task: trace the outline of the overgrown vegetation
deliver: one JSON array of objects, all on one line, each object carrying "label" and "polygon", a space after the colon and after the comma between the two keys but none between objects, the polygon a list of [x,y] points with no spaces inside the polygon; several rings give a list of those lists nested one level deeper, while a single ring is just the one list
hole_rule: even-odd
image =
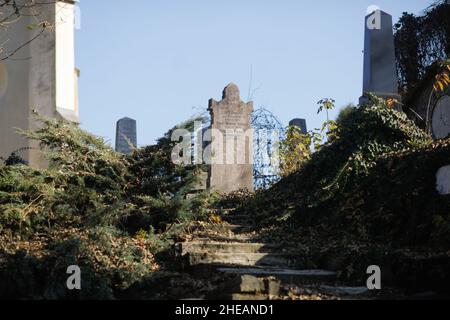
[{"label": "overgrown vegetation", "polygon": [[[73,124],[41,118],[42,128],[35,132],[24,132],[29,138],[40,140],[50,164],[47,170],[37,170],[17,162],[10,165],[0,164],[0,284],[0,297],[49,299],[66,298],[89,298],[112,299],[151,276],[162,264],[155,256],[170,247],[172,232],[188,221],[206,217],[209,198],[202,194],[186,199],[186,195],[195,181],[196,168],[192,166],[177,166],[170,161],[170,153],[175,142],[170,141],[170,132],[160,139],[157,145],[137,150],[129,156],[118,154],[105,144],[103,140],[86,133]],[[79,265],[83,271],[83,290],[72,292],[66,289],[66,268],[71,265]]]},{"label": "overgrown vegetation", "polygon": [[[423,206],[447,203],[448,198],[438,195],[435,186],[435,176],[438,169],[447,164],[447,141],[433,142],[430,136],[418,128],[402,113],[389,108],[384,101],[372,96],[371,103],[354,109],[342,122],[337,139],[327,143],[297,172],[284,179],[268,192],[255,200],[267,217],[278,216],[277,213],[288,212],[290,217],[295,218],[307,225],[315,225],[323,219],[330,222],[330,227],[335,228],[337,222],[344,224],[346,230],[353,227],[352,234],[361,240],[380,236],[387,241],[384,234],[380,235],[381,230],[369,227],[377,219],[383,220],[400,219],[394,224],[389,224],[390,228],[391,240],[407,240],[410,234],[406,230],[402,219],[409,219],[415,214],[428,216],[429,212],[414,201],[420,199]],[[440,237],[442,243],[448,244],[446,237]],[[289,188],[296,192],[285,192]]]},{"label": "overgrown vegetation", "polygon": [[405,13],[403,15],[395,26],[395,36],[396,56],[400,87],[403,95],[410,93],[415,90],[431,65],[438,60],[444,60],[450,57],[450,3],[446,0],[439,0],[429,7],[420,17],[413,14]]},{"label": "overgrown vegetation", "polygon": [[[436,174],[439,168],[449,164],[450,152],[450,140],[433,142],[430,136],[420,129],[402,113],[389,108],[385,101],[372,96],[369,104],[353,109],[341,122],[336,139],[328,142],[298,171],[283,179],[267,192],[262,192],[241,205],[240,211],[255,215],[255,221],[264,221],[263,225],[284,229],[291,228],[295,232],[283,230],[282,234],[297,234],[296,244],[304,238],[310,255],[315,244],[320,244],[321,260],[324,252],[335,255],[338,246],[341,259],[354,257],[356,263],[361,256],[350,249],[363,245],[384,254],[399,249],[413,249],[430,254],[438,252],[448,253],[450,246],[450,197],[437,194],[436,188]],[[346,260],[345,268],[352,265]],[[320,265],[317,255],[315,263]]]},{"label": "overgrown vegetation", "polygon": [[286,135],[284,139],[280,142],[279,150],[280,158],[280,163],[279,174],[281,177],[285,177],[299,170],[304,163],[310,158],[311,154],[311,149],[310,149],[312,141],[310,134],[306,134],[302,132],[301,128],[294,126],[289,126],[286,131]]}]

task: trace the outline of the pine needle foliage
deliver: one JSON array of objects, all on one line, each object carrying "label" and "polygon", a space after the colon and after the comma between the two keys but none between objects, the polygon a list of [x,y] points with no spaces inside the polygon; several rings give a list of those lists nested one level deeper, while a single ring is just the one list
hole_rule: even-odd
[{"label": "pine needle foliage", "polygon": [[[204,208],[208,204],[202,193],[187,201],[186,196],[195,180],[197,167],[174,165],[170,159],[170,130],[157,145],[135,150],[132,155],[123,155],[116,152],[101,139],[82,130],[76,125],[61,121],[37,116],[37,120],[41,122],[40,128],[32,132],[21,132],[29,138],[39,141],[49,163],[48,169],[34,169],[18,162],[13,165],[0,164],[0,284],[0,297],[34,299],[114,299],[159,269],[160,265],[155,255],[168,248],[168,226],[200,218],[198,213],[207,212]],[[66,286],[66,267],[76,264],[82,269],[82,291],[69,291]]]}]

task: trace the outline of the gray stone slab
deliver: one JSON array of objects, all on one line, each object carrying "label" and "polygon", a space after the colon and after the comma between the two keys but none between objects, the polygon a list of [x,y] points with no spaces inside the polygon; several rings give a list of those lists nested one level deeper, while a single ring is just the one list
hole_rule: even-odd
[{"label": "gray stone slab", "polygon": [[369,289],[366,287],[349,287],[329,286],[323,285],[319,287],[319,289],[325,291],[325,292],[340,295],[361,295],[369,292]]},{"label": "gray stone slab", "polygon": [[307,134],[308,133],[306,120],[304,119],[303,119],[298,118],[294,119],[289,122],[289,126],[295,126],[301,129],[301,131],[303,134]]},{"label": "gray stone slab", "polygon": [[244,274],[258,276],[290,277],[315,278],[323,278],[336,277],[336,272],[324,270],[302,270],[282,268],[268,268],[270,267],[262,268],[227,268],[218,268],[217,270],[224,273],[231,274]]},{"label": "gray stone slab", "polygon": [[400,96],[398,93],[398,80],[396,70],[395,49],[393,31],[392,16],[382,11],[378,10],[366,16],[365,21],[364,65],[363,80],[363,95],[360,100],[360,103],[364,103],[367,101],[366,94],[370,92],[382,98],[388,99],[392,98],[400,100]]},{"label": "gray stone slab", "polygon": [[[303,285],[320,283],[323,284],[332,284],[336,282],[337,276],[336,272],[324,270],[306,270],[268,266],[261,266],[257,267],[253,266],[254,267],[220,267],[216,270],[230,276],[235,275],[237,276],[242,275],[246,275],[260,278],[273,279],[277,282],[273,283],[274,287],[272,293],[276,290],[280,290],[279,286]],[[267,288],[270,289],[270,282]]]},{"label": "gray stone slab", "polygon": [[125,118],[121,119],[117,122],[116,131],[116,139],[115,150],[120,153],[127,154],[131,153],[133,150],[133,146],[136,147],[137,145],[137,137],[136,120],[130,119],[132,118]]},{"label": "gray stone slab", "polygon": [[235,293],[237,294],[232,294],[231,299],[231,300],[236,301],[264,301],[269,300],[269,296],[264,294],[251,294]]},{"label": "gray stone slab", "polygon": [[181,243],[182,251],[182,255],[186,254],[190,252],[203,252],[226,253],[260,253],[277,252],[281,252],[282,248],[278,246],[268,244],[256,243],[252,243],[230,242],[229,243],[223,242],[215,242],[204,240],[205,241],[200,241]]},{"label": "gray stone slab", "polygon": [[232,253],[198,252],[191,252],[187,255],[188,257],[189,265],[192,266],[204,264],[216,265],[248,266],[271,266],[275,267],[288,268],[296,265],[301,258],[302,257],[287,254],[267,253]]},{"label": "gray stone slab", "polygon": [[251,115],[253,111],[253,102],[241,102],[239,88],[234,84],[230,84],[224,89],[222,100],[218,102],[213,99],[209,100],[209,111],[211,115],[211,133],[210,153],[211,159],[209,177],[209,185],[211,189],[219,192],[226,193],[236,191],[242,189],[253,190],[253,134],[251,124]]}]

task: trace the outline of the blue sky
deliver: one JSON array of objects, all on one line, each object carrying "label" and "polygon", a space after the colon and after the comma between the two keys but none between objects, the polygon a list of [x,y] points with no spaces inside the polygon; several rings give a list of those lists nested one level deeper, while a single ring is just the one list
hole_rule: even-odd
[{"label": "blue sky", "polygon": [[205,109],[210,98],[220,99],[223,88],[232,81],[240,87],[242,100],[247,100],[251,75],[255,108],[263,106],[270,110],[285,124],[295,117],[307,118],[309,129],[320,127],[325,115],[317,115],[317,101],[325,97],[335,98],[338,109],[350,102],[357,102],[362,90],[364,19],[368,6],[376,5],[393,16],[395,23],[403,11],[419,13],[430,4],[432,0],[347,0],[343,1],[321,0],[314,1],[284,0],[137,0],[122,2],[106,0],[81,0],[81,29],[76,32],[77,66],[82,70],[79,81],[80,115],[83,128],[114,143],[116,120],[126,116],[138,120],[138,145],[148,145],[174,125]]}]

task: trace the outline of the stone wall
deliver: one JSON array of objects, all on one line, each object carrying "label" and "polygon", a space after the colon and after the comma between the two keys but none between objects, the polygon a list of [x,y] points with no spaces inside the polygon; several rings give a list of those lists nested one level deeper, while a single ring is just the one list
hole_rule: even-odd
[{"label": "stone wall", "polygon": [[[40,5],[36,16],[23,16],[15,22],[10,25],[1,37],[7,40],[3,48],[7,52],[14,51],[21,44],[31,40],[41,32],[42,28],[38,27],[31,30],[25,26],[34,24],[38,21],[48,21],[53,27],[47,28],[37,38],[17,52],[13,57],[2,62],[0,66],[1,71],[0,84],[0,157],[7,158],[12,152],[21,149],[19,155],[35,167],[45,167],[47,163],[39,151],[39,144],[34,141],[29,141],[16,133],[16,127],[25,130],[35,129],[39,124],[33,120],[33,111],[47,117],[61,119],[78,122],[78,114],[76,96],[76,78],[74,62],[74,35],[73,14],[74,8],[73,4],[56,1]],[[17,0],[19,6],[22,0]]]}]

